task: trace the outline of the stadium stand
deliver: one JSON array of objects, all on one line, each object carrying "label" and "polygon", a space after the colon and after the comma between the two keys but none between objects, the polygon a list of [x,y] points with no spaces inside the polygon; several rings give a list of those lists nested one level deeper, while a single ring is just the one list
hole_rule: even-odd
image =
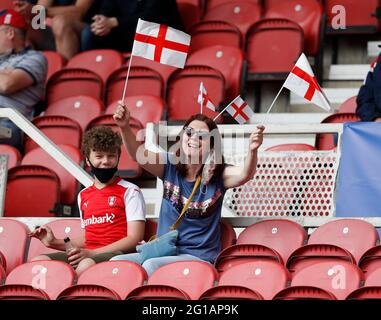
[{"label": "stadium stand", "polygon": [[192,1],[187,0],[183,0],[181,1],[177,1],[177,4],[178,8],[185,30],[187,31],[189,30],[191,26],[200,21],[203,13],[202,12],[202,7],[201,2],[200,0]]},{"label": "stadium stand", "polygon": [[62,69],[65,65],[65,59],[58,53],[54,51],[43,51],[43,53],[46,58],[48,62],[48,68],[46,80],[48,81],[53,74],[58,71]]},{"label": "stadium stand", "polygon": [[339,113],[354,113],[356,112],[357,104],[357,96],[355,96],[348,99],[339,106],[338,114]]},{"label": "stadium stand", "polygon": [[381,268],[381,246],[377,244],[377,246],[371,248],[364,253],[358,263],[359,267],[361,268],[364,273],[366,278],[367,278],[368,274],[369,274],[378,269]]}]

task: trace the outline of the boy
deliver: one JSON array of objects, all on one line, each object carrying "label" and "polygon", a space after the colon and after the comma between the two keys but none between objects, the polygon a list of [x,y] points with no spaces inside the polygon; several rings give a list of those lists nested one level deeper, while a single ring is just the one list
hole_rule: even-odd
[{"label": "boy", "polygon": [[[116,173],[121,151],[122,140],[118,133],[114,133],[110,127],[100,126],[93,128],[85,133],[82,149],[87,165],[91,167],[91,171],[94,175],[94,184],[82,190],[78,196],[78,203],[81,219],[81,225],[85,230],[85,235],[71,240],[72,249],[67,252],[61,252],[37,256],[32,260],[59,260],[68,262],[75,268],[78,275],[91,266],[100,262],[107,261],[115,255],[134,251],[137,244],[143,240],[145,223],[145,203],[141,192],[138,187],[113,175]],[[33,231],[30,235],[41,240],[45,246],[58,250],[65,251],[66,245],[64,239],[56,239],[51,229],[45,225]]]}]

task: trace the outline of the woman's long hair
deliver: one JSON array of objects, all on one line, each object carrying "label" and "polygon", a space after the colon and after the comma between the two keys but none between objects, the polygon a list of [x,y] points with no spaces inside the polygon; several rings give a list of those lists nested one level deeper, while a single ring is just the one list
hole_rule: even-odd
[{"label": "woman's long hair", "polygon": [[[176,152],[176,156],[180,161],[176,164],[176,168],[181,176],[185,177],[187,173],[187,166],[185,159],[181,159],[182,149],[182,141],[184,132],[184,128],[188,126],[192,122],[196,120],[203,122],[207,125],[210,133],[211,133],[210,140],[210,152],[214,152],[214,158],[216,161],[216,165],[211,180],[217,177],[222,177],[223,171],[225,166],[224,163],[224,159],[222,153],[222,140],[221,135],[215,122],[210,118],[202,114],[197,114],[191,116],[185,123],[179,135],[179,141],[175,144],[179,144]],[[197,175],[200,175],[204,167],[205,163],[205,159],[203,159],[203,165]]]}]

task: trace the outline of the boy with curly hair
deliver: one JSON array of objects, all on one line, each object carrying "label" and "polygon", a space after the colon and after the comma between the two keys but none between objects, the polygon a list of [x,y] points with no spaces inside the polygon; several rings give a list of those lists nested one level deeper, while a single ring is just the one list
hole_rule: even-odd
[{"label": "boy with curly hair", "polygon": [[[141,192],[137,186],[115,175],[120,157],[122,141],[119,133],[114,133],[110,127],[102,126],[97,126],[86,132],[83,141],[82,149],[86,162],[94,176],[94,184],[82,190],[78,195],[78,204],[82,227],[85,231],[84,235],[71,240],[73,248],[67,252],[60,252],[49,254],[44,254],[36,257],[32,260],[59,260],[68,262],[75,268],[78,275],[91,266],[97,263],[110,260],[113,256],[123,253],[134,252],[136,245],[143,240],[145,224],[145,203]],[[49,226],[43,226],[33,231],[30,235],[39,239],[46,247],[64,251],[66,247],[64,239],[56,239]]]}]

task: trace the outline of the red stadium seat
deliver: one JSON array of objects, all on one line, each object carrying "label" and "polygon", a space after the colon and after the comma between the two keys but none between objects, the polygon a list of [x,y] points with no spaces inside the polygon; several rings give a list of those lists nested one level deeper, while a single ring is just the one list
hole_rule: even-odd
[{"label": "red stadium seat", "polygon": [[230,101],[232,100],[241,93],[241,84],[243,84],[244,66],[245,68],[244,59],[244,53],[238,48],[218,45],[216,46],[212,46],[198,50],[189,56],[187,63],[189,65],[206,65],[220,71],[223,75],[225,79],[226,91],[226,98]]},{"label": "red stadium seat", "polygon": [[297,286],[316,287],[327,291],[333,294],[337,299],[342,300],[346,298],[352,291],[359,288],[362,283],[364,276],[360,269],[355,265],[345,261],[341,261],[340,263],[328,261],[329,262],[324,262],[316,263],[300,270],[294,274],[291,283],[291,287]]},{"label": "red stadium seat", "polygon": [[46,81],[48,81],[53,74],[63,68],[65,64],[65,60],[58,52],[52,51],[45,51],[41,52],[43,53],[47,60],[48,64],[48,68],[47,72]]},{"label": "red stadium seat", "polygon": [[[203,82],[210,98],[217,107],[222,102],[225,100],[225,79],[221,72],[212,68],[205,66],[185,66],[184,69],[175,71],[171,76],[168,82],[167,91],[168,114],[168,119],[177,121],[187,119],[192,115],[200,112],[200,106],[197,100],[199,92],[200,82]],[[204,114],[212,118],[216,117],[218,113],[204,107]]]},{"label": "red stadium seat", "polygon": [[239,286],[219,285],[219,286],[211,288],[207,290],[201,295],[199,300],[223,300],[227,299],[252,300],[263,300],[263,297],[257,292],[247,288]]},{"label": "red stadium seat", "polygon": [[297,299],[306,300],[336,300],[336,297],[331,293],[327,291],[320,288],[309,286],[294,286],[282,290],[276,294],[273,300],[299,300]]},{"label": "red stadium seat", "polygon": [[7,167],[8,165],[8,170],[20,164],[21,160],[21,155],[19,151],[14,147],[10,145],[2,144],[0,144],[0,155],[4,155],[2,154],[8,155],[8,162]]},{"label": "red stadium seat", "polygon": [[254,2],[246,1],[229,1],[221,4],[207,11],[204,17],[204,21],[227,21],[238,27],[244,39],[248,30],[252,24],[260,20],[261,14],[261,9],[260,5]]},{"label": "red stadium seat", "polygon": [[190,52],[194,52],[206,47],[217,45],[229,46],[239,48],[241,48],[243,42],[241,33],[239,29],[234,25],[226,21],[202,21],[194,25],[193,25],[190,31],[192,38],[190,49]]},{"label": "red stadium seat", "polygon": [[365,252],[359,261],[358,264],[364,273],[366,278],[367,278],[368,274],[369,274],[376,270],[380,268],[381,270],[381,245],[377,245],[377,246],[371,248]]},{"label": "red stadium seat", "polygon": [[0,286],[0,300],[50,300],[50,299],[47,293],[46,293],[42,290],[38,289],[34,289],[32,286],[19,284],[14,284],[12,285],[6,285]]},{"label": "red stadium seat", "polygon": [[[325,11],[328,17],[327,26],[327,33],[334,34],[340,34],[344,33],[349,34],[373,34],[379,31],[379,23],[377,13],[380,4],[379,0],[356,1],[346,0],[342,0],[338,2],[334,0],[325,0]],[[332,23],[338,14],[337,10],[333,10],[337,4],[342,13],[342,8],[345,8],[345,29],[334,27]]]},{"label": "red stadium seat", "polygon": [[52,217],[53,213],[49,211],[54,209],[56,204],[60,202],[60,179],[54,171],[45,167],[37,165],[23,165],[12,168],[8,173],[7,190],[5,201],[4,217]]},{"label": "red stadium seat", "polygon": [[236,265],[224,272],[220,276],[219,285],[223,286],[227,285],[245,287],[258,293],[266,300],[272,299],[276,293],[285,288],[288,284],[290,276],[286,268],[280,264],[276,262],[268,260],[263,261],[247,262]]},{"label": "red stadium seat", "polygon": [[307,240],[307,232],[298,224],[292,221],[284,219],[272,219],[258,222],[246,228],[238,237],[237,244],[259,244],[275,250],[281,255],[284,264],[294,250],[304,245]]},{"label": "red stadium seat", "polygon": [[363,287],[356,290],[355,290],[347,296],[346,300],[368,300],[366,299],[376,300],[374,299],[380,300],[381,298],[381,287],[379,286],[366,286],[368,287]]},{"label": "red stadium seat", "polygon": [[339,113],[356,113],[357,105],[357,96],[355,96],[348,99],[340,105],[338,112]]},{"label": "red stadium seat", "polygon": [[[210,0],[206,1],[206,9],[207,11],[213,8],[222,4],[230,2],[234,3],[236,1],[234,0]],[[246,0],[248,1],[256,4],[260,4],[261,2],[261,0]]]},{"label": "red stadium seat", "polygon": [[133,262],[127,261],[108,261],[106,262],[98,263],[83,272],[78,279],[77,284],[63,291],[58,299],[67,299],[71,300],[76,299],[102,299],[100,298],[109,299],[109,293],[104,296],[104,287],[116,293],[116,298],[124,300],[131,291],[138,287],[142,286],[148,277],[144,269],[139,265]]},{"label": "red stadium seat", "polygon": [[323,12],[322,4],[315,0],[303,0],[302,2],[298,0],[288,0],[286,1],[274,1],[266,6],[265,18],[282,18],[291,20],[296,22],[300,25],[304,32],[304,39],[305,41],[304,50],[307,55],[315,56],[318,54],[321,44],[321,36]]},{"label": "red stadium seat", "polygon": [[268,152],[287,151],[312,151],[316,150],[316,148],[310,145],[306,144],[280,144],[282,145],[278,145],[270,147],[265,150]]},{"label": "red stadium seat", "polygon": [[[142,170],[138,163],[131,157],[124,147],[122,147],[119,164],[118,166],[119,172],[118,174],[126,178],[137,178],[142,174]],[[88,130],[95,126],[100,125],[110,126],[115,132],[119,130],[114,121],[112,115],[103,115],[94,119],[88,124]],[[130,120],[130,126],[136,135],[142,128],[143,130],[143,125],[136,119],[131,117]]]},{"label": "red stadium seat", "polygon": [[184,27],[186,31],[190,29],[192,25],[200,21],[201,20],[202,12],[201,7],[198,5],[183,1],[177,3],[178,8]]},{"label": "red stadium seat", "polygon": [[[58,176],[60,180],[61,184],[61,203],[69,205],[73,205],[76,200],[77,182],[75,178],[70,174],[57,162],[46,152],[41,148],[36,148],[26,154],[25,155],[22,161],[22,165],[42,165],[54,171]],[[58,145],[58,147],[72,159],[75,163],[80,164],[82,160],[82,156],[79,150],[69,145]]]},{"label": "red stadium seat", "polygon": [[[152,290],[149,285],[164,286],[169,286],[186,293],[190,298],[194,300],[198,299],[205,290],[213,287],[215,282],[218,278],[217,271],[209,263],[202,261],[179,261],[161,267],[154,272],[148,279],[148,286],[144,286],[139,289],[143,291],[148,290],[152,296]],[[159,294],[160,290],[158,290],[158,295],[155,297],[162,297]],[[136,293],[133,292],[129,295]]]},{"label": "red stadium seat", "polygon": [[[3,270],[5,275],[6,265],[6,261],[5,257],[1,252],[0,250],[0,265],[2,269],[3,267],[2,272]],[[5,277],[4,278],[5,280]]]},{"label": "red stadium seat", "polygon": [[227,222],[221,220],[220,222],[221,240],[221,250],[223,250],[235,244],[237,239],[235,231],[233,227]]},{"label": "red stadium seat", "polygon": [[[79,218],[62,218],[47,223],[46,226],[51,228],[56,238],[61,239],[68,237],[72,239],[76,238],[83,235],[84,231],[81,227]],[[31,238],[28,253],[27,261],[31,261],[34,258],[42,254],[46,254],[56,252],[58,251],[53,249],[48,248],[39,240],[35,238]]]},{"label": "red stadium seat", "polygon": [[374,270],[368,274],[365,281],[364,286],[376,286],[381,287],[381,269],[379,268]]},{"label": "red stadium seat", "polygon": [[0,4],[0,10],[7,9],[13,9],[13,2],[15,1],[11,0],[2,0]]},{"label": "red stadium seat", "polygon": [[[164,86],[162,77],[158,72],[153,69],[145,67],[131,66],[126,96],[147,95],[151,95],[159,97],[163,97],[163,90]],[[107,106],[114,102],[122,99],[128,67],[122,67],[112,73],[108,79],[106,86],[106,96],[105,100]]]},{"label": "red stadium seat", "polygon": [[183,291],[174,287],[165,285],[145,285],[135,289],[128,295],[126,300],[191,300],[191,298]]},{"label": "red stadium seat", "polygon": [[373,225],[365,221],[353,219],[339,219],[326,223],[315,230],[310,236],[307,244],[330,244],[338,246],[349,251],[354,257],[356,262],[358,262],[364,253],[369,249],[375,246],[379,241],[379,235]]},{"label": "red stadium seat", "polygon": [[56,299],[57,300],[120,300],[120,298],[116,292],[112,290],[102,286],[95,285],[79,284],[72,286],[67,288],[62,291]]},{"label": "red stadium seat", "polygon": [[62,69],[51,76],[47,84],[46,93],[46,99],[48,105],[65,98],[74,96],[83,95],[90,96],[98,99],[102,99],[103,91],[103,83],[101,78],[94,72],[84,69]]},{"label": "red stadium seat", "polygon": [[[82,131],[81,127],[76,120],[69,118],[65,116],[41,116],[33,119],[33,124],[43,133],[56,144],[65,144],[70,145],[76,148],[81,148]],[[38,147],[38,146],[32,139],[25,135],[24,152],[26,153]]]},{"label": "red stadium seat", "polygon": [[[59,261],[44,261],[29,262],[21,265],[17,267],[8,275],[5,283],[5,287],[15,285],[23,285],[33,287],[33,289],[39,289],[46,293],[51,300],[56,299],[60,292],[73,284],[76,276],[73,268],[69,264]],[[21,290],[20,295],[23,295],[23,290]]]},{"label": "red stadium seat", "polygon": [[[360,121],[359,117],[354,113],[337,113],[331,115],[324,119],[321,123],[339,123],[352,122],[356,122]],[[332,134],[317,134],[316,137],[316,141],[315,145],[317,150],[332,150],[332,149],[336,148],[336,146],[334,140],[334,135]]]},{"label": "red stadium seat", "polygon": [[356,265],[356,261],[352,255],[349,251],[334,245],[324,244],[310,244],[297,249],[293,252],[288,260],[286,265],[290,272],[294,273],[308,266],[319,262],[330,261],[335,262],[346,261]]},{"label": "red stadium seat", "polygon": [[[142,95],[137,96],[130,96],[125,98],[125,104],[129,110],[132,117],[133,117],[140,121],[145,128],[148,122],[158,123],[161,119],[162,121],[165,108],[165,104],[162,98],[156,96]],[[113,114],[117,107],[118,103],[117,101],[107,107],[105,114]]]},{"label": "red stadium seat", "polygon": [[79,53],[73,57],[69,60],[66,66],[68,68],[81,68],[89,70],[94,72],[101,77],[104,84],[112,72],[122,67],[124,61],[121,53],[117,51],[109,49],[98,49],[96,50],[91,50]]},{"label": "red stadium seat", "polygon": [[6,278],[6,273],[4,268],[1,264],[0,267],[0,288],[1,286],[4,282]]},{"label": "red stadium seat", "polygon": [[46,116],[65,116],[76,120],[80,126],[84,133],[89,122],[96,117],[101,115],[104,109],[103,103],[98,99],[88,96],[73,96],[55,102],[49,105],[48,106],[44,114]]},{"label": "red stadium seat", "polygon": [[238,244],[226,248],[218,255],[215,261],[215,267],[218,272],[224,272],[234,266],[246,262],[253,262],[267,260],[271,260],[283,265],[283,261],[281,256],[274,250],[270,248],[260,245],[254,244]]},{"label": "red stadium seat", "polygon": [[18,221],[4,218],[0,218],[0,250],[5,258],[6,262],[6,272],[7,274],[17,266],[23,264],[27,245],[29,229],[22,223]]},{"label": "red stadium seat", "polygon": [[285,79],[303,50],[304,40],[303,29],[295,22],[291,20],[276,18],[270,19],[263,19],[252,25],[247,34],[246,44],[246,48],[248,64],[248,76],[250,80],[281,80]]}]

